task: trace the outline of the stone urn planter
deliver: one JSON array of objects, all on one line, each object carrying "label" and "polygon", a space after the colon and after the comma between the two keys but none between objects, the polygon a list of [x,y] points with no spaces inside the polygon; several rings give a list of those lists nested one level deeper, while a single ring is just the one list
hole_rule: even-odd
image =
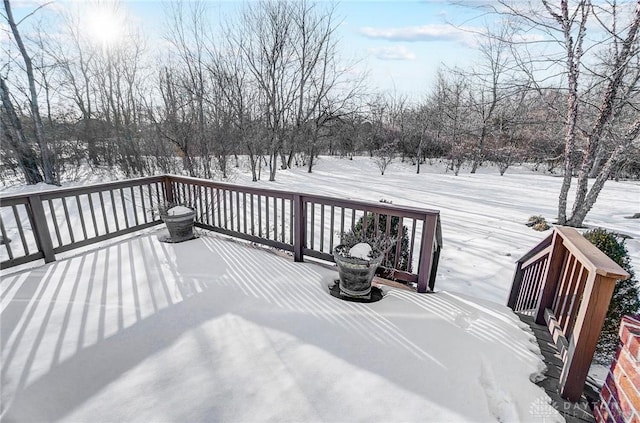
[{"label": "stone urn planter", "polygon": [[370,296],[372,287],[372,280],[375,275],[376,270],[383,260],[385,254],[379,253],[374,255],[374,257],[369,257],[371,250],[371,246],[365,243],[360,243],[350,248],[345,245],[339,245],[334,248],[333,256],[338,268],[339,278],[339,289],[342,296],[357,298],[367,298]]},{"label": "stone urn planter", "polygon": [[195,238],[193,230],[196,215],[195,210],[185,206],[175,206],[168,209],[161,214],[161,216],[169,232],[169,237],[168,242],[175,243],[186,241]]}]

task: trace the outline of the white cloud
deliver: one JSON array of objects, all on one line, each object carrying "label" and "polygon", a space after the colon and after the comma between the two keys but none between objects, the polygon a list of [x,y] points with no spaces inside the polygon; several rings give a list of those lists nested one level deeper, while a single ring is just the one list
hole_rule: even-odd
[{"label": "white cloud", "polygon": [[371,48],[367,50],[371,54],[382,60],[416,60],[416,55],[404,46],[392,46],[390,47]]},{"label": "white cloud", "polygon": [[432,24],[428,25],[408,27],[390,28],[384,28],[364,27],[360,29],[360,33],[366,37],[377,39],[383,39],[391,41],[403,41],[407,42],[430,41],[459,40],[468,37],[469,33],[463,30],[450,25],[440,24]]}]

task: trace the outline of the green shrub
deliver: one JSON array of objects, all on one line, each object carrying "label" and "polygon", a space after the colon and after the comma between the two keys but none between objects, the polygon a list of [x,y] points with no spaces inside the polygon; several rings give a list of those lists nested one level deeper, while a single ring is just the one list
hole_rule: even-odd
[{"label": "green shrub", "polygon": [[617,348],[620,322],[623,316],[637,313],[640,308],[639,289],[631,264],[630,258],[623,239],[619,239],[618,235],[601,228],[597,228],[584,233],[584,237],[630,274],[630,279],[617,281],[596,350],[596,361],[603,364],[611,363]]}]

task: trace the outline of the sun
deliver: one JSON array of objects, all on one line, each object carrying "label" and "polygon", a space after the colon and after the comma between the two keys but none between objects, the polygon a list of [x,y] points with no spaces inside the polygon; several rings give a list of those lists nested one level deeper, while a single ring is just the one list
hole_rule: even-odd
[{"label": "sun", "polygon": [[118,9],[116,5],[110,4],[103,4],[91,7],[85,12],[85,23],[90,39],[104,48],[109,48],[119,43],[122,39],[124,31],[124,25],[125,21],[124,14]]}]

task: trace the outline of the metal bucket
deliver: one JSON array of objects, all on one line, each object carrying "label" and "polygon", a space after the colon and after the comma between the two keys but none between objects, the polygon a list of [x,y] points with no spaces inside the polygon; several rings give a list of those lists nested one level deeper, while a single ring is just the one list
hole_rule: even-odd
[{"label": "metal bucket", "polygon": [[340,279],[339,285],[341,294],[351,297],[364,297],[370,295],[371,289],[371,283],[376,270],[381,263],[384,257],[383,255],[367,260],[354,257],[345,257],[339,253],[347,248],[342,245],[338,245],[334,250],[334,259],[337,265]]}]

